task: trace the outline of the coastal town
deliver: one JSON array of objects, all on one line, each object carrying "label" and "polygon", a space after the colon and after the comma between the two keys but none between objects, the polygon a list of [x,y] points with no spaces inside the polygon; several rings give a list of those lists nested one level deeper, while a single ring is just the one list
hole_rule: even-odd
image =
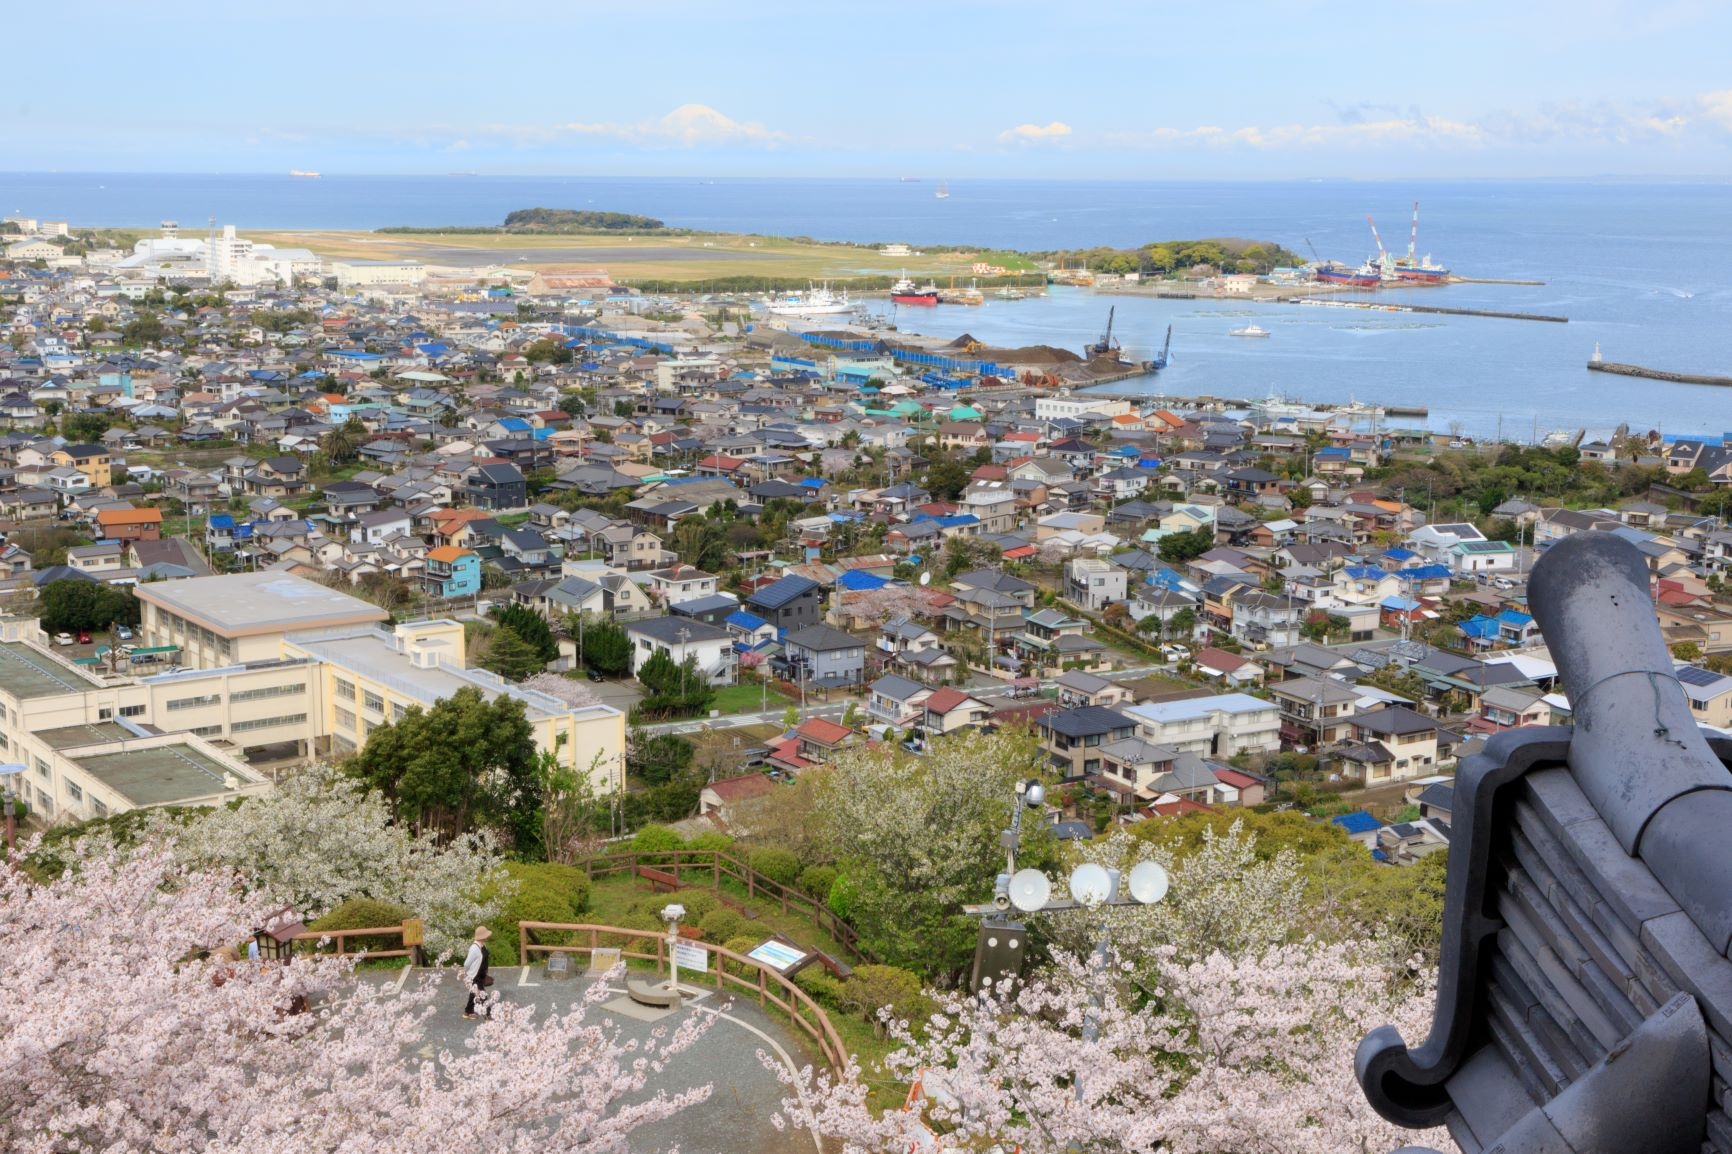
[{"label": "coastal town", "polygon": [[[1444,874],[1476,804],[1456,796],[1456,772],[1575,724],[1578,712],[1528,599],[1536,564],[1574,538],[1611,540],[1640,560],[1643,607],[1698,728],[1732,737],[1732,608],[1727,601],[1732,444],[1650,431],[1509,441],[1424,428],[1424,410],[1164,395],[1157,360],[1128,357],[1112,330],[1124,272],[1090,278],[1106,307],[1104,328],[1071,348],[915,336],[860,310],[844,286],[756,292],[633,287],[602,269],[333,258],[169,223],[118,248],[110,234],[16,216],[0,290],[0,713],[8,845],[70,900],[108,846],[159,895],[176,892],[164,862],[277,878],[251,937],[248,980],[295,982],[289,1016],[400,957],[393,1014],[434,1003],[452,950],[468,948],[462,999],[445,998],[423,1035],[451,1043],[502,1005],[554,1006],[574,968],[641,1037],[594,1061],[561,1042],[562,1059],[593,1076],[724,985],[743,1001],[671,1076],[642,1064],[628,1086],[697,1094],[731,1068],[727,1151],[789,1150],[783,1082],[859,1065],[862,1089],[801,1082],[851,1126],[960,1151],[936,1101],[953,1075],[898,1067],[944,994],[979,1032],[1003,1022],[988,994],[1025,967],[1003,935],[1038,920],[1051,954],[1091,945],[1063,911],[1159,904],[1172,884],[1193,958],[1244,948],[1284,996],[1356,949],[1340,988],[1303,1004],[1329,1110],[1358,1109],[1346,1054],[1363,1031],[1428,997],[1412,975],[1441,956]],[[1221,257],[1170,272],[1168,292],[1280,291],[1286,271],[1230,272]],[[712,1130],[711,1113],[665,1109],[644,1131],[670,1143]],[[512,1062],[535,1035],[507,1009],[497,1053]],[[1168,966],[1128,916],[1126,965]],[[1136,1095],[1162,1083],[1142,1067],[1099,1095]],[[781,1047],[777,1074],[738,1056],[768,1037]],[[1081,1126],[1066,1086],[1041,1125]],[[480,980],[491,964],[518,972],[507,1002]],[[1070,863],[1072,900],[1052,902],[1046,872]],[[1047,261],[1038,276],[1078,284],[1077,272]],[[551,1077],[537,1092],[564,1104],[571,1086]],[[1183,1085],[1217,1110],[1211,1077]],[[1238,947],[1221,925],[1261,926]],[[1098,386],[1152,380],[1142,397]],[[904,277],[888,297],[928,294]]]},{"label": "coastal town", "polygon": [[[232,230],[187,240],[171,225],[119,260],[64,255],[65,225],[19,219],[34,235],[7,248],[0,386],[5,623],[13,755],[37,767],[18,786],[33,825],[267,790],[296,766],[361,750],[373,728],[467,688],[524,703],[540,749],[589,774],[601,794],[642,788],[636,761],[655,736],[705,748],[729,740],[676,820],[686,832],[749,833],[754,802],[857,742],[923,755],[958,731],[1023,727],[1036,736],[1057,785],[1047,816],[1070,837],[1189,811],[1299,805],[1396,864],[1448,847],[1450,767],[1492,733],[1567,720],[1571,711],[1524,599],[1534,556],[1578,531],[1611,531],[1637,544],[1652,567],[1654,604],[1704,725],[1732,725],[1732,637],[1719,579],[1732,541],[1720,518],[1732,451],[1714,442],[1628,438],[1546,450],[1548,470],[1647,479],[1615,503],[1562,502],[1504,487],[1465,513],[1412,479],[1444,458],[1496,462],[1524,451],[1268,401],[1242,413],[1150,405],[1065,387],[1061,349],[1004,350],[1005,368],[962,350],[947,360],[867,338],[754,324],[749,300],[633,294],[599,275],[350,264],[252,246]],[[640,675],[671,663],[688,684],[671,698]]]}]

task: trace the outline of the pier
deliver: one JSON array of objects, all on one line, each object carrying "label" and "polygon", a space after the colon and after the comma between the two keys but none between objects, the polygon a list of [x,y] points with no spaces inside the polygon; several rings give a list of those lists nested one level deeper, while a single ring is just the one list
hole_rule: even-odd
[{"label": "pier", "polygon": [[1568,317],[1558,315],[1407,304],[1383,303],[1293,296],[1275,297],[1276,303],[1305,305],[1313,307],[1351,308],[1373,311],[1424,314],[1454,315],[1568,324]]},{"label": "pier", "polygon": [[1656,369],[1626,363],[1608,362],[1598,359],[1596,350],[1596,357],[1588,361],[1587,368],[1592,371],[1667,382],[1724,387],[1732,387],[1732,376],[1682,373]]}]

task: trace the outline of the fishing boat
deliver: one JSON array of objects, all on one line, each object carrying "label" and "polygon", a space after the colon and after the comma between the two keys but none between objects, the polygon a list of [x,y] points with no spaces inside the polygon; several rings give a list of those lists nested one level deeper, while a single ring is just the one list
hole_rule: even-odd
[{"label": "fishing boat", "polygon": [[856,305],[848,299],[845,289],[839,298],[825,286],[811,288],[804,294],[796,293],[772,302],[768,307],[769,314],[780,316],[803,317],[844,314],[855,310]]},{"label": "fishing boat", "polygon": [[1240,328],[1230,330],[1230,335],[1235,337],[1250,338],[1266,338],[1270,336],[1269,331],[1252,322]]},{"label": "fishing boat", "polygon": [[319,178],[322,174],[315,170],[291,170],[288,175],[293,178]]},{"label": "fishing boat", "polygon": [[914,281],[904,276],[893,284],[890,294],[891,303],[924,307],[935,306],[939,303],[939,292],[936,286],[931,284],[916,288]]},{"label": "fishing boat", "polygon": [[941,181],[934,193],[936,199],[948,199],[950,196],[947,183]]}]

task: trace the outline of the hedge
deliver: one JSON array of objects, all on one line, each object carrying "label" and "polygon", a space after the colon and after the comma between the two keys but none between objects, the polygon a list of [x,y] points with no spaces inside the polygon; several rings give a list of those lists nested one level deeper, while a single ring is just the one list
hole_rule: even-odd
[{"label": "hedge", "polygon": [[[400,925],[404,920],[415,916],[414,912],[405,907],[368,898],[356,898],[344,903],[306,926],[309,930],[323,932],[393,926]],[[343,941],[344,953],[398,949],[403,947],[398,935],[376,935],[363,937],[349,937]],[[337,947],[334,940],[329,946],[323,947],[322,952],[335,952]]]},{"label": "hedge", "polygon": [[821,902],[826,902],[839,872],[833,867],[825,865],[816,865],[808,867],[800,873],[797,888]]},{"label": "hedge", "polygon": [[644,862],[651,865],[672,864],[673,858],[666,852],[684,848],[685,841],[677,832],[665,826],[652,824],[641,827],[634,835],[630,844],[631,850],[636,853],[646,855]]},{"label": "hedge", "polygon": [[767,847],[754,850],[750,853],[748,862],[752,870],[786,887],[793,887],[801,874],[801,865],[798,857],[790,851],[774,847]]},{"label": "hedge", "polygon": [[744,924],[744,920],[737,912],[722,906],[705,914],[699,922],[706,939],[711,942],[724,942],[738,936]]},{"label": "hedge", "polygon": [[[589,892],[588,879],[581,869],[556,863],[525,863],[509,862],[504,865],[505,872],[515,884],[514,891],[506,897],[500,912],[487,924],[494,934],[488,945],[490,959],[494,964],[507,965],[522,964],[518,954],[519,924],[524,921],[557,922],[578,922],[588,908]],[[550,931],[539,931],[538,938],[546,944],[567,944],[568,935]]]}]

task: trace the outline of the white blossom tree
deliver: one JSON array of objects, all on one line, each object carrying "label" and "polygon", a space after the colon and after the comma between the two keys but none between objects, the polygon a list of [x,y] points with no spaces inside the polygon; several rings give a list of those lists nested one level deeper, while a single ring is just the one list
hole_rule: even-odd
[{"label": "white blossom tree", "polygon": [[547,1150],[624,1153],[634,1129],[705,1099],[708,1086],[673,1095],[648,1091],[655,1074],[697,1039],[701,1016],[643,1043],[624,1042],[583,1004],[539,1018],[528,1007],[499,1005],[459,1049],[433,1048],[426,1032],[440,985],[432,975],[404,985],[355,981],[348,963],[329,958],[298,958],[289,966],[204,956],[242,938],[280,896],[247,887],[224,872],[188,870],[165,845],[123,856],[108,848],[85,846],[58,880],[40,885],[15,866],[0,863],[0,1048],[0,1149],[19,1154],[125,1154],[289,1148],[308,1151],[481,1150],[541,1154]]},{"label": "white blossom tree", "polygon": [[[1165,1154],[1376,1154],[1419,1139],[1386,1123],[1369,1108],[1353,1076],[1353,1050],[1367,1029],[1393,1021],[1410,1037],[1423,1035],[1430,1014],[1429,973],[1416,966],[1390,966],[1388,951],[1372,940],[1321,941],[1305,933],[1299,865],[1290,853],[1259,862],[1252,839],[1238,825],[1178,862],[1154,850],[1173,873],[1167,900],[1162,905],[1038,916],[1057,945],[1051,962],[996,996],[934,993],[940,1008],[928,1021],[888,1023],[903,1047],[887,1064],[927,1091],[911,1109],[874,1115],[856,1070],[841,1078],[807,1075],[814,1126],[853,1154],[878,1154],[918,1147],[935,1130],[957,1146],[996,1144],[1034,1154],[1075,1150],[1161,1151]],[[1151,847],[1123,837],[1088,846],[1084,856],[1125,870]],[[1104,965],[1091,952],[1098,939],[1107,943]],[[804,1124],[792,1101],[787,1117]]]},{"label": "white blossom tree", "polygon": [[429,953],[457,950],[475,927],[497,914],[496,898],[485,901],[480,894],[507,884],[499,855],[487,833],[472,833],[447,841],[394,822],[382,796],[333,768],[318,765],[287,779],[272,793],[211,811],[180,827],[160,818],[153,840],[172,837],[178,858],[189,866],[221,869],[237,873],[250,888],[278,895],[309,921],[354,898],[366,897],[407,907],[425,920]]},{"label": "white blossom tree", "polygon": [[587,684],[557,673],[543,672],[532,675],[520,683],[521,688],[540,692],[552,697],[572,709],[577,709],[602,704],[601,699]]}]

